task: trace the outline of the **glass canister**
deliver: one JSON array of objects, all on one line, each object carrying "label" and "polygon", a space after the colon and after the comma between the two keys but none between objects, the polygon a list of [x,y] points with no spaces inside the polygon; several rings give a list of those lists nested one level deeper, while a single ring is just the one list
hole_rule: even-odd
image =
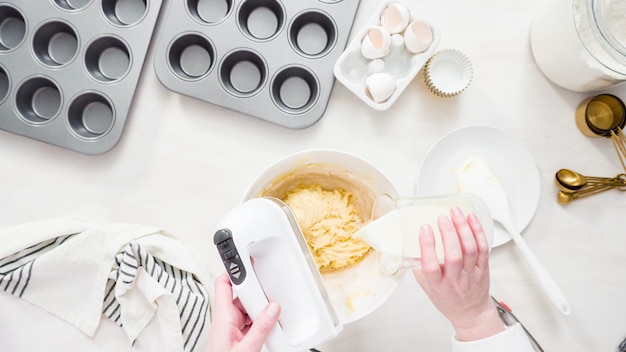
[{"label": "glass canister", "polygon": [[603,89],[626,81],[626,0],[553,0],[536,15],[531,28],[531,47],[535,61],[545,76],[554,83],[568,90],[579,92],[588,92]]}]

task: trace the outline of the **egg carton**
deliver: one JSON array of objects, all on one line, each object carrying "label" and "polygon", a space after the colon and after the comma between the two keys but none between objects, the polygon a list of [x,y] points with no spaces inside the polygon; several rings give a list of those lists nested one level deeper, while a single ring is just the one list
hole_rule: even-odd
[{"label": "egg carton", "polygon": [[86,154],[101,154],[113,148],[121,137],[161,6],[163,0],[54,0],[42,1],[4,0],[0,5],[0,129],[18,134]]},{"label": "egg carton", "polygon": [[[419,72],[436,49],[441,39],[441,34],[435,25],[427,19],[423,12],[413,13],[407,5],[397,0],[387,0],[382,2],[367,22],[358,32],[336,62],[334,69],[334,74],[338,80],[364,102],[374,109],[381,111],[389,109]],[[423,36],[428,36],[429,41],[424,40]]]},{"label": "egg carton", "polygon": [[187,0],[183,1],[171,1],[159,38],[154,60],[155,72],[162,84],[170,90],[230,109],[292,129],[306,128],[317,122],[325,112],[334,82],[333,66],[347,43],[359,2],[354,0]]}]

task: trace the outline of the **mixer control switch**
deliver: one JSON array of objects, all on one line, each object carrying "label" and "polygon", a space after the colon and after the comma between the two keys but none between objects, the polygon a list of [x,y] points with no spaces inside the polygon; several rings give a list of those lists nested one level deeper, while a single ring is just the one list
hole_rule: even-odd
[{"label": "mixer control switch", "polygon": [[231,277],[234,277],[235,279],[239,279],[241,275],[241,271],[239,266],[234,263],[231,263],[229,272],[230,272]]},{"label": "mixer control switch", "polygon": [[230,259],[236,257],[237,253],[235,250],[230,250],[224,253],[224,258],[226,259]]},{"label": "mixer control switch", "polygon": [[233,284],[238,285],[244,281],[246,275],[246,271],[233,240],[231,231],[225,228],[217,231],[214,236],[214,243],[217,248],[223,263],[228,273]]}]

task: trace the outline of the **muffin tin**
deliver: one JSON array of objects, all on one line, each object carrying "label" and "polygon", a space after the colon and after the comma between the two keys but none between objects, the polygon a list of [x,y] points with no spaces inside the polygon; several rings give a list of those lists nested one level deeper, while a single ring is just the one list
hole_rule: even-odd
[{"label": "muffin tin", "polygon": [[0,3],[0,128],[18,134],[87,154],[101,154],[113,148],[121,137],[151,38],[163,0],[54,0],[40,1],[6,0]]},{"label": "muffin tin", "polygon": [[359,2],[354,0],[182,0],[171,1],[164,22],[154,60],[155,72],[164,86],[173,91],[250,115],[288,128],[297,129],[308,127],[318,121],[325,111],[334,81],[333,66],[347,42]]}]

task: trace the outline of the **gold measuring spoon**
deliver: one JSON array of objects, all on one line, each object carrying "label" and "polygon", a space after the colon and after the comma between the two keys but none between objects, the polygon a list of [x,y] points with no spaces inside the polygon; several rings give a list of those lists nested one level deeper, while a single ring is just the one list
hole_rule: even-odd
[{"label": "gold measuring spoon", "polygon": [[579,195],[572,193],[571,193],[560,191],[557,195],[557,200],[559,204],[564,205],[568,204],[579,197]]},{"label": "gold measuring spoon", "polygon": [[570,192],[597,186],[607,186],[614,187],[626,185],[619,176],[612,178],[604,177],[586,176],[574,171],[567,169],[560,169],[555,176],[555,182],[563,192]]},{"label": "gold measuring spoon", "polygon": [[577,190],[581,188],[587,184],[587,178],[583,175],[568,169],[560,169],[555,176],[555,182],[559,188],[565,188],[564,191],[571,190]]},{"label": "gold measuring spoon", "polygon": [[623,191],[626,190],[626,185],[599,185],[595,186],[589,187],[575,191],[569,190],[562,188],[557,195],[557,199],[558,203],[563,205],[567,204],[576,199],[595,194],[612,189],[617,188]]},{"label": "gold measuring spoon", "polygon": [[621,189],[617,187],[608,187],[599,187],[595,189],[591,189],[587,191],[581,192],[570,192],[560,191],[557,195],[557,200],[559,204],[564,205],[569,203],[577,199],[599,193],[610,189],[617,188],[622,191],[626,191],[626,189]]},{"label": "gold measuring spoon", "polygon": [[622,101],[616,96],[608,94],[603,94],[583,100],[576,109],[576,123],[580,131],[585,135],[591,137],[602,137],[611,138],[612,143],[617,153],[623,168],[626,172],[626,138],[622,130],[626,124],[626,107]]},{"label": "gold measuring spoon", "polygon": [[589,177],[567,169],[560,169],[555,176],[555,182],[560,190],[557,196],[557,200],[559,204],[567,204],[576,199],[595,194],[611,189],[616,188],[622,191],[626,191],[626,174],[620,174],[613,178],[597,177]]}]

